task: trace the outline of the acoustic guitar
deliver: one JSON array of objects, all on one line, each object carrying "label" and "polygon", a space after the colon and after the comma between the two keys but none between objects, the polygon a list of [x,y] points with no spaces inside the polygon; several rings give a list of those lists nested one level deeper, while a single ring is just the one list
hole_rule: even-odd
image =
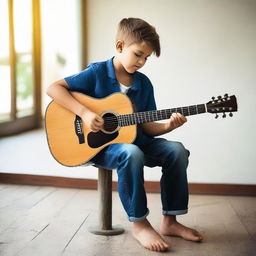
[{"label": "acoustic guitar", "polygon": [[195,115],[207,112],[214,114],[218,117],[217,113],[222,113],[225,118],[227,111],[231,117],[233,112],[237,111],[237,101],[235,96],[228,96],[226,93],[224,97],[218,96],[215,100],[214,96],[209,103],[169,109],[141,112],[134,113],[131,101],[125,94],[119,93],[115,93],[103,99],[96,99],[74,91],[72,95],[75,99],[85,106],[101,116],[104,120],[104,126],[100,131],[94,132],[87,127],[83,122],[80,117],[53,101],[49,104],[46,111],[45,122],[46,132],[50,151],[54,158],[60,163],[66,166],[78,166],[86,163],[107,145],[115,143],[132,143],[136,137],[136,125],[139,124],[167,119],[174,113],[180,113],[185,116]]}]

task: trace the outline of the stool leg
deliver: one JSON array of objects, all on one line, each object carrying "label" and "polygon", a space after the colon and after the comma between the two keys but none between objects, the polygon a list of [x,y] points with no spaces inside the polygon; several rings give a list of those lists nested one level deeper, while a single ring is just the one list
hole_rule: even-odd
[{"label": "stool leg", "polygon": [[107,170],[99,168],[98,173],[98,183],[99,203],[99,227],[104,230],[111,230],[112,228],[112,170]]},{"label": "stool leg", "polygon": [[95,227],[92,227],[88,230],[91,232],[98,235],[116,235],[120,234],[124,232],[124,229],[118,226],[116,226],[112,227],[112,170],[107,170],[99,167],[98,172],[98,182],[99,204],[99,226]]}]

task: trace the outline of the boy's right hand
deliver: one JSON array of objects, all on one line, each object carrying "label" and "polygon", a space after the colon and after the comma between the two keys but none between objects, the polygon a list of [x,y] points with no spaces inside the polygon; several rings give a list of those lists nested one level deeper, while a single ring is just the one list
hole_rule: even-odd
[{"label": "boy's right hand", "polygon": [[82,120],[83,120],[88,128],[89,128],[94,132],[98,132],[103,126],[104,122],[103,118],[94,112],[90,111],[91,110],[85,110],[81,116]]}]

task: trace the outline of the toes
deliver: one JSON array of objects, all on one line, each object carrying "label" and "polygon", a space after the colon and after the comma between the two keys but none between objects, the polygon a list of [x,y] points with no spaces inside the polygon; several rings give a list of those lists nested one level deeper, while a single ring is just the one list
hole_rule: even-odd
[{"label": "toes", "polygon": [[156,245],[156,247],[158,252],[162,251],[161,246],[158,242]]},{"label": "toes", "polygon": [[203,238],[199,232],[195,230],[193,230],[193,233],[196,238],[195,237],[195,241],[201,241]]},{"label": "toes", "polygon": [[163,244],[161,243],[158,244],[159,250],[160,251],[164,251],[165,250]]},{"label": "toes", "polygon": [[146,247],[146,248],[152,251],[156,251],[155,245],[152,243],[151,244],[150,243],[148,247]]},{"label": "toes", "polygon": [[166,251],[169,247],[169,245],[163,241],[162,240],[159,244],[161,250],[159,251]]},{"label": "toes", "polygon": [[199,233],[198,235],[198,240],[196,241],[200,241],[199,242],[203,240],[203,238]]},{"label": "toes", "polygon": [[169,247],[166,243],[156,242],[158,243],[152,243],[147,247],[146,248],[152,251],[155,251],[162,252],[166,251]]},{"label": "toes", "polygon": [[165,241],[163,244],[165,248],[169,248],[169,243],[168,245]]},{"label": "toes", "polygon": [[155,245],[156,251],[160,252],[161,251],[161,247],[159,243],[156,243]]},{"label": "toes", "polygon": [[157,251],[157,246],[155,244],[151,244],[150,248],[151,248],[152,251]]}]

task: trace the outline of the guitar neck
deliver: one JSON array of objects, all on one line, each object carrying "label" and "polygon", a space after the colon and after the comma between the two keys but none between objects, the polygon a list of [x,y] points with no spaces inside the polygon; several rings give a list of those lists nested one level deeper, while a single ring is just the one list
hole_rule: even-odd
[{"label": "guitar neck", "polygon": [[203,113],[207,112],[206,111],[206,105],[204,104],[198,104],[200,105],[195,105],[184,107],[175,108],[169,109],[158,110],[142,112],[132,113],[133,114],[119,115],[118,118],[118,122],[120,126],[126,126],[144,123],[169,119],[173,113],[179,113],[185,116],[195,115]]}]

